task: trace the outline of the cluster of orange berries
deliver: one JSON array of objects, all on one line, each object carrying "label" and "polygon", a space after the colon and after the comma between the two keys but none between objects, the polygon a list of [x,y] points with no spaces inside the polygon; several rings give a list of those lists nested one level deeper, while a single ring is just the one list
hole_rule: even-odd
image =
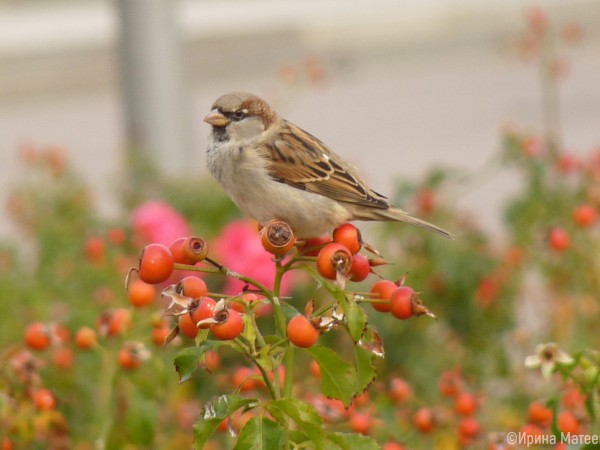
[{"label": "cluster of orange berries", "polygon": [[[66,369],[72,366],[74,359],[74,354],[71,348],[67,345],[71,338],[71,333],[66,327],[56,324],[45,324],[41,322],[34,322],[26,327],[24,339],[27,347],[32,350],[41,351],[53,349],[52,361],[57,367]],[[123,336],[131,327],[132,323],[131,312],[124,308],[116,308],[116,309],[103,312],[98,318],[96,323],[97,329],[85,326],[78,329],[73,339],[75,346],[85,351],[95,348],[98,344],[98,336],[107,337]],[[134,369],[140,366],[149,355],[143,344],[135,342],[124,342],[118,354],[118,360],[121,367],[125,369]]]},{"label": "cluster of orange berries", "polygon": [[438,389],[441,395],[451,401],[452,405],[450,410],[442,408],[428,407],[421,407],[414,412],[412,419],[414,425],[421,433],[429,433],[433,431],[440,425],[447,424],[456,420],[458,442],[462,446],[466,446],[470,445],[480,436],[482,428],[480,422],[475,416],[479,409],[480,405],[480,400],[475,394],[469,391],[464,380],[458,370],[443,372],[438,381]]},{"label": "cluster of orange berries", "polygon": [[[359,229],[351,224],[344,224],[335,229],[331,237],[321,237],[297,242],[293,232],[285,222],[271,221],[261,228],[260,233],[262,245],[266,251],[281,259],[290,254],[294,249],[304,257],[313,257],[318,271],[324,278],[344,283],[348,280],[357,282],[363,280],[372,272],[374,267],[386,263],[382,258],[369,259],[359,252],[364,246]],[[265,306],[266,300],[255,293],[246,292],[226,300],[217,301],[209,296],[207,286],[200,277],[191,276],[183,279],[175,286],[174,293],[184,298],[175,314],[178,318],[178,331],[192,339],[196,337],[200,329],[209,329],[217,339],[225,340],[236,339],[244,330],[243,313],[256,312]],[[151,303],[156,295],[152,284],[164,283],[169,280],[177,264],[190,265],[203,261],[219,265],[208,258],[208,246],[203,239],[196,237],[184,237],[174,241],[169,247],[155,243],[147,245],[143,250],[138,267],[134,269],[139,279],[129,282],[129,298],[133,306],[144,306]],[[407,319],[415,315],[430,314],[420,301],[416,293],[411,288],[388,281],[378,281],[371,290],[373,307],[379,311],[392,313],[396,318]],[[287,323],[287,336],[297,347],[308,348],[316,343],[320,335],[320,319],[298,314]]]},{"label": "cluster of orange berries", "polygon": [[[578,435],[582,434],[583,430],[581,417],[585,417],[584,407],[585,397],[576,389],[568,389],[563,396],[562,403],[563,408],[556,414],[556,426],[562,434]],[[523,435],[540,436],[547,435],[552,433],[551,429],[554,418],[554,413],[552,409],[544,405],[542,402],[536,401],[529,404],[527,412],[527,422],[520,430]],[[565,444],[558,444],[557,448],[566,448]]]}]

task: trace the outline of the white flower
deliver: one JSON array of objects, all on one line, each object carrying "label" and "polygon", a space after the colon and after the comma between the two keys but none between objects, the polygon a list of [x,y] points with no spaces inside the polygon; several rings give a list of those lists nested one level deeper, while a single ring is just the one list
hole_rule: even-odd
[{"label": "white flower", "polygon": [[541,368],[542,375],[547,379],[549,379],[557,365],[571,365],[575,360],[569,355],[560,349],[558,347],[556,343],[549,343],[536,345],[536,351],[534,355],[530,355],[525,358],[525,367],[530,368]]}]

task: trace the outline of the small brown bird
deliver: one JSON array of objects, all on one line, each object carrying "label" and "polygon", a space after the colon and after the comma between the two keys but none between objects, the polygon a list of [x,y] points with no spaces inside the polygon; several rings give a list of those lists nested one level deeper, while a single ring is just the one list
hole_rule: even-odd
[{"label": "small brown bird", "polygon": [[209,170],[241,210],[263,224],[275,219],[284,221],[290,225],[298,237],[306,238],[319,236],[332,230],[344,222],[355,220],[404,222],[431,230],[451,238],[450,233],[434,225],[410,215],[404,211],[390,206],[387,198],[368,187],[359,175],[357,169],[337,155],[317,138],[281,117],[261,98],[245,92],[231,92],[215,100],[210,113],[203,119],[212,126],[207,152],[207,165]]}]

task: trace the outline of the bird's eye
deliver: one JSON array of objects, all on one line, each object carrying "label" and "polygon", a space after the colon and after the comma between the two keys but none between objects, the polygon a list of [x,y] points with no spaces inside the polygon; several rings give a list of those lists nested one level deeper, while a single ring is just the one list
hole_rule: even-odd
[{"label": "bird's eye", "polygon": [[236,120],[240,120],[244,118],[246,114],[244,110],[238,110],[233,113],[233,118]]}]

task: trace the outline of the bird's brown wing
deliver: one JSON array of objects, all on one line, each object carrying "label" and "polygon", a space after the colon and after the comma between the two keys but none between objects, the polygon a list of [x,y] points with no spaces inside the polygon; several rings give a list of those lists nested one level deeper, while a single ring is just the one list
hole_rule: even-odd
[{"label": "bird's brown wing", "polygon": [[369,188],[360,177],[355,169],[342,162],[341,158],[311,134],[286,121],[284,129],[274,141],[260,146],[257,150],[268,162],[267,167],[272,177],[276,180],[294,187],[325,196],[334,200],[369,207],[385,209],[390,208],[387,198]]}]

